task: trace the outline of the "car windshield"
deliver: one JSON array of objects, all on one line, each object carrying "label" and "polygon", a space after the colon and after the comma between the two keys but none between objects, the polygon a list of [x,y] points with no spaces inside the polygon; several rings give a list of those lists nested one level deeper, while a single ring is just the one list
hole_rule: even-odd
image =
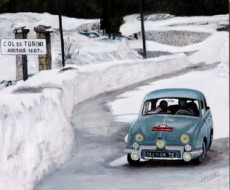
[{"label": "car windshield", "polygon": [[198,100],[182,98],[158,98],[160,99],[155,99],[147,100],[144,104],[142,115],[146,115],[161,114],[180,115],[194,116],[197,117],[199,116],[199,102]]}]

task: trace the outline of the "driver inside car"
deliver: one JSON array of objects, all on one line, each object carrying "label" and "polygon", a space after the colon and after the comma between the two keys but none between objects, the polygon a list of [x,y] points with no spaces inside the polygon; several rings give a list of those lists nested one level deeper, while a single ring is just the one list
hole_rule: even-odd
[{"label": "driver inside car", "polygon": [[193,109],[189,107],[186,100],[184,99],[180,99],[179,102],[179,110],[177,111],[181,110],[185,110],[189,112],[191,114],[189,115],[193,115],[191,116],[195,115],[195,113]]}]

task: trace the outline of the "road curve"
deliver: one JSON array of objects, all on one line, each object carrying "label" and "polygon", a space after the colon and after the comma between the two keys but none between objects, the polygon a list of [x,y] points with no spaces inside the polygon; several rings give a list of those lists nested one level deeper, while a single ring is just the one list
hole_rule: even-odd
[{"label": "road curve", "polygon": [[207,154],[205,161],[200,166],[188,165],[180,161],[170,161],[166,162],[160,161],[150,161],[144,162],[138,167],[130,167],[126,161],[124,137],[128,132],[130,124],[115,122],[113,116],[109,111],[105,104],[114,99],[120,92],[112,92],[114,93],[105,94],[92,99],[77,105],[74,110],[72,121],[75,132],[76,142],[72,159],[67,162],[59,169],[52,174],[46,177],[35,186],[34,190],[128,190],[132,189],[136,190],[143,189],[156,190],[167,189],[182,190],[186,189],[197,190],[195,189],[222,190],[229,189],[229,139],[215,139],[212,148]]}]

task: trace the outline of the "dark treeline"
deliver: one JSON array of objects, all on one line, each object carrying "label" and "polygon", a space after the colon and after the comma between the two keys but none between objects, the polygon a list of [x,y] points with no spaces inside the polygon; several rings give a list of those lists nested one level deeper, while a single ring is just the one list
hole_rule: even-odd
[{"label": "dark treeline", "polygon": [[[80,18],[101,18],[101,27],[109,36],[119,34],[119,29],[122,23],[124,22],[122,17],[126,15],[139,12],[139,0],[62,0],[62,9],[63,15],[71,17]],[[144,10],[145,14],[152,13],[156,13],[160,12],[180,16],[191,16],[206,15],[227,14],[229,10],[228,0],[143,0]],[[36,12],[40,13],[44,12],[48,12],[52,14],[58,14],[58,0],[0,0],[0,13],[29,12]]]},{"label": "dark treeline", "polygon": [[[162,12],[177,15],[179,16],[206,15],[224,14],[228,13],[228,0],[143,0],[145,12]],[[67,16],[81,18],[97,18],[101,17],[104,7],[108,13],[120,15],[124,16],[125,15],[133,13],[137,13],[139,10],[139,0],[62,0],[63,8],[63,14]],[[9,12],[48,12],[52,14],[57,14],[57,0],[0,0],[0,13]]]}]

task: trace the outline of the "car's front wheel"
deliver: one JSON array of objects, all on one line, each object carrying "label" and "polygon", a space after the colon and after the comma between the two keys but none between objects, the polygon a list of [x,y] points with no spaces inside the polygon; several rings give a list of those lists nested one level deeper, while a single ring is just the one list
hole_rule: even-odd
[{"label": "car's front wheel", "polygon": [[202,147],[202,154],[197,158],[193,160],[193,164],[198,165],[202,163],[206,155],[206,144],[203,140]]},{"label": "car's front wheel", "polygon": [[127,160],[130,166],[138,166],[140,163],[140,159],[136,160],[134,160],[132,159],[130,154],[127,154]]}]

